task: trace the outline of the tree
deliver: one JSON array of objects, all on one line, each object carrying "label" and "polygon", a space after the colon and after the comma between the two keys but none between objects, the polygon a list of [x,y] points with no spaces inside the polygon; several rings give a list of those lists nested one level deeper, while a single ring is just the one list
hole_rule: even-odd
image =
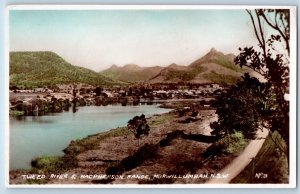
[{"label": "tree", "polygon": [[[284,98],[289,94],[289,61],[290,49],[289,42],[290,38],[289,10],[264,10],[246,10],[250,17],[255,35],[258,42],[258,46],[245,47],[244,49],[239,48],[240,53],[235,59],[235,63],[241,67],[247,66],[262,76],[264,80],[261,81],[246,74],[236,85],[230,87],[228,91],[217,99],[214,105],[219,118],[217,122],[211,123],[211,127],[215,130],[212,133],[219,135],[229,134],[235,131],[242,131],[246,136],[251,137],[256,130],[261,126],[268,128],[270,132],[278,131],[285,141],[288,147],[289,143],[289,101]],[[288,149],[284,151],[288,155]]]},{"label": "tree", "polygon": [[255,35],[258,42],[258,47],[246,47],[243,49],[240,48],[241,53],[236,57],[235,62],[242,67],[247,66],[261,75],[270,86],[275,96],[268,101],[274,104],[273,105],[269,115],[264,115],[264,124],[272,130],[270,131],[278,131],[285,141],[288,146],[289,144],[289,101],[284,98],[289,94],[289,72],[290,40],[290,14],[289,10],[283,9],[261,9],[257,10],[246,10],[250,17]]},{"label": "tree", "polygon": [[140,144],[140,139],[144,136],[149,135],[150,128],[148,124],[144,114],[140,115],[142,116],[135,116],[133,119],[129,120],[127,125],[128,129],[132,131],[135,136],[135,137],[138,141],[138,147]]},{"label": "tree", "polygon": [[96,87],[94,90],[94,91],[96,95],[96,96],[100,96],[103,90],[104,89],[100,87]]},{"label": "tree", "polygon": [[253,138],[261,122],[263,122],[263,118],[262,115],[267,115],[270,108],[268,104],[266,103],[268,98],[270,97],[271,91],[269,85],[265,83],[261,83],[257,78],[251,77],[247,72],[242,78],[242,80],[238,81],[236,85],[232,85],[228,90],[224,92],[213,102],[212,106],[216,108],[216,113],[219,117],[218,121],[214,122],[210,124],[211,128],[215,130],[211,131],[213,135],[217,135],[221,137],[225,135],[229,135],[237,131],[242,132],[245,137],[249,138]]}]

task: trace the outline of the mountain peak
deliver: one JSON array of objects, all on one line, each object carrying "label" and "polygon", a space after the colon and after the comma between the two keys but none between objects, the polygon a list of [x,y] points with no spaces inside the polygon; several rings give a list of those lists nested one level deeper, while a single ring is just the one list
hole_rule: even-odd
[{"label": "mountain peak", "polygon": [[128,69],[133,70],[140,69],[141,67],[135,64],[128,64],[123,66],[124,69]]},{"label": "mountain peak", "polygon": [[174,68],[179,66],[175,63],[170,64],[168,67],[170,68]]},{"label": "mountain peak", "polygon": [[114,69],[118,68],[118,66],[114,64],[108,69]]},{"label": "mountain peak", "polygon": [[210,53],[217,53],[218,52],[215,48],[211,48],[209,52]]}]

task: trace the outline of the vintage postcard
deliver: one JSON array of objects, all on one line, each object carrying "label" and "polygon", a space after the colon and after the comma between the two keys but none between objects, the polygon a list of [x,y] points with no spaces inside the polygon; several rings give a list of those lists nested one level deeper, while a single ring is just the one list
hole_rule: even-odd
[{"label": "vintage postcard", "polygon": [[7,142],[7,186],[15,188],[34,187],[123,188],[127,187],[168,188],[178,187],[193,188],[294,188],[296,184],[296,6],[214,6],[186,5],[92,5],[13,5],[7,7],[7,53],[9,105],[6,116],[9,121],[6,131]]}]

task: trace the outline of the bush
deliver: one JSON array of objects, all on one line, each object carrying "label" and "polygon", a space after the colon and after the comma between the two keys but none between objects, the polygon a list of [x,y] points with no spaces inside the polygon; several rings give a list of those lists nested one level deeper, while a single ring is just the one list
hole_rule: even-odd
[{"label": "bush", "polygon": [[62,167],[66,164],[65,163],[63,159],[63,157],[51,156],[45,156],[32,160],[31,164],[32,166],[33,167],[42,171],[45,173],[48,173],[61,172]]},{"label": "bush", "polygon": [[241,152],[245,147],[247,143],[247,142],[242,132],[239,132],[235,131],[235,132],[231,134],[224,137],[218,141],[216,143],[217,147],[219,147],[220,148],[222,153],[237,154]]},{"label": "bush", "polygon": [[24,111],[12,110],[10,110],[9,113],[9,115],[13,117],[17,117],[24,116]]},{"label": "bush", "polygon": [[247,145],[247,141],[245,137],[242,132],[236,131],[235,132],[229,135],[227,135],[220,139],[209,147],[209,148],[205,149],[207,150],[201,155],[205,158],[207,158],[211,156],[212,155],[229,154],[233,154],[236,155],[240,153],[245,147]]}]

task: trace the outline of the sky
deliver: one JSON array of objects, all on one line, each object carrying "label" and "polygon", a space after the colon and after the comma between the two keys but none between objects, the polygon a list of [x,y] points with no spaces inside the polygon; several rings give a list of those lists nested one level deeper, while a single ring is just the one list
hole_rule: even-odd
[{"label": "sky", "polygon": [[230,53],[238,54],[238,48],[257,44],[255,37],[252,31],[250,20],[245,10],[238,10],[233,10],[10,10],[9,15],[9,51],[53,51],[62,57],[67,61],[74,65],[81,66],[97,71],[104,70],[114,64],[119,66],[123,66],[127,64],[136,64],[142,66],[165,66],[175,63],[181,65],[188,65],[205,54],[212,48],[214,48],[226,54]]}]

